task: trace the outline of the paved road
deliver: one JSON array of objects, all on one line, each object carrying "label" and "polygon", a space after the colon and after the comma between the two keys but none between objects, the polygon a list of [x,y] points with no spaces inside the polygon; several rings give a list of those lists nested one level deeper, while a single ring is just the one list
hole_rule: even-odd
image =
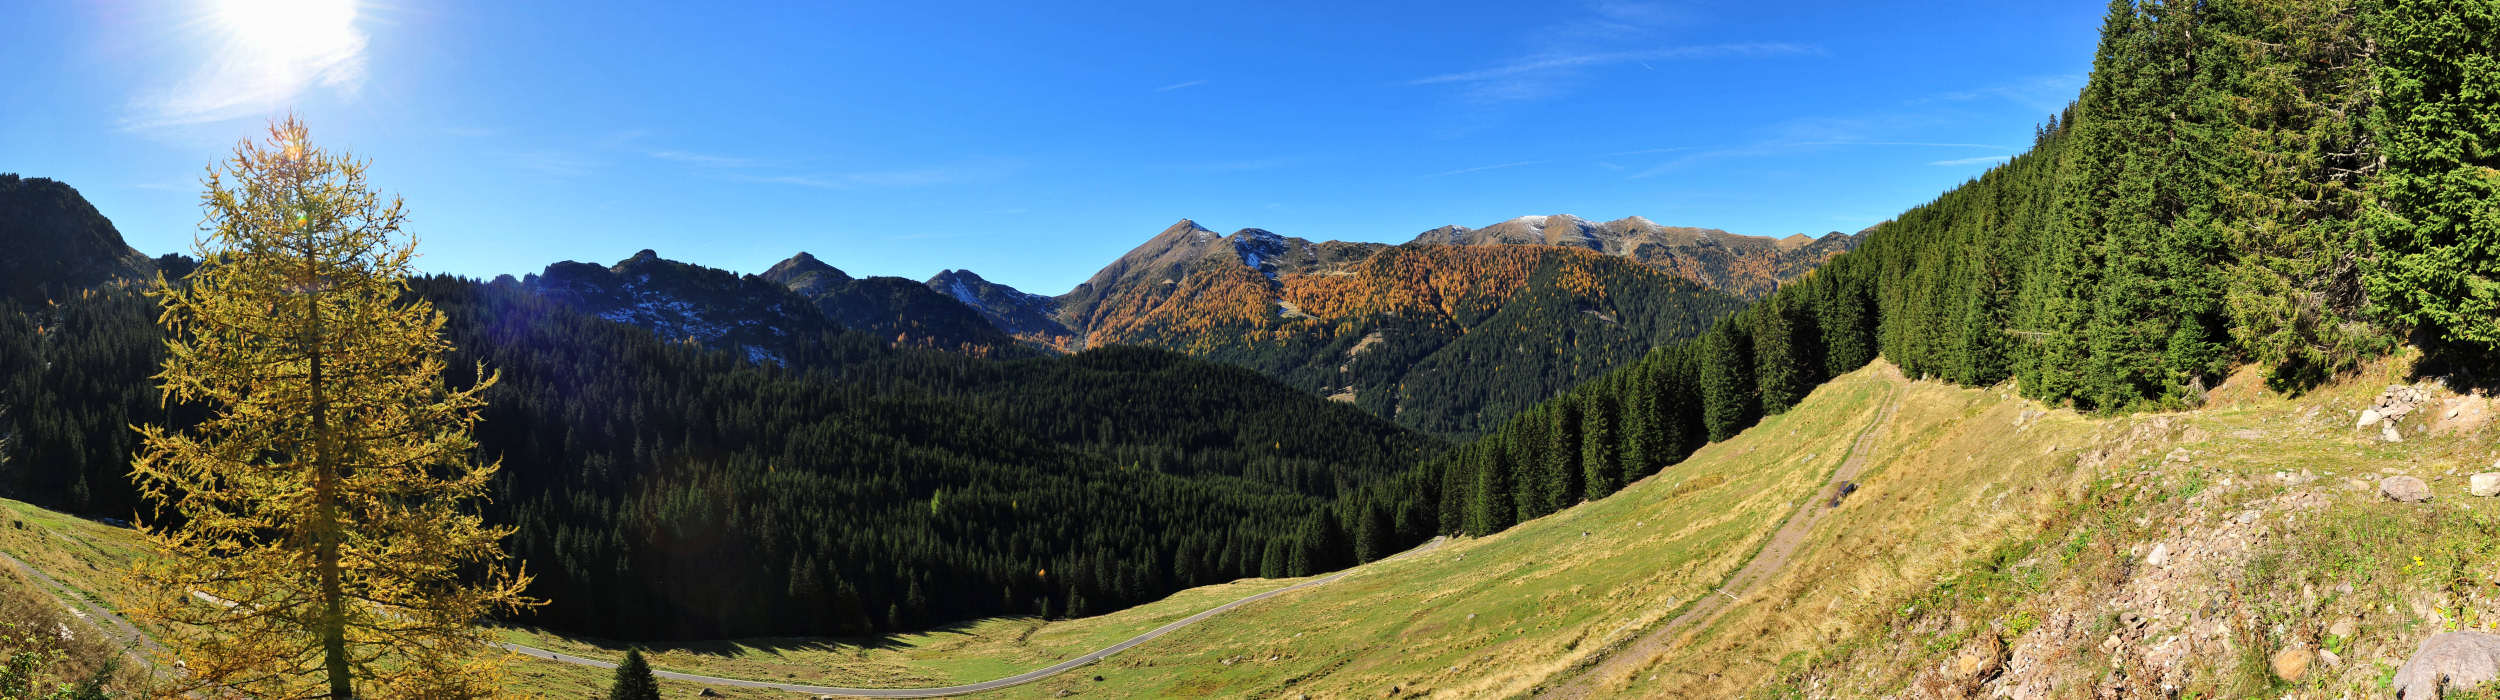
[{"label": "paved road", "polygon": [[[1358,569],[1349,569],[1331,575],[1236,600],[1173,622],[1106,648],[1041,669],[1014,676],[978,683],[946,687],[888,689],[831,687],[725,678],[655,670],[657,677],[708,685],[768,689],[832,696],[876,698],[928,698],[954,696],[997,690],[1036,681],[1087,665],[1241,606],[1287,593],[1327,584],[1354,573]],[[574,656],[518,644],[493,643],[497,647],[523,655],[565,663],[608,669],[616,667],[614,662]],[[1382,561],[1387,561],[1427,551],[1443,543],[1444,538],[1436,538],[1420,546]]]},{"label": "paved road", "polygon": [[1898,406],[1899,396],[1891,397],[1853,444],[1850,454],[1812,499],[1783,523],[1768,544],[1722,586],[1660,627],[1606,657],[1599,663],[1547,690],[1539,697],[1552,698],[1605,697],[1608,693],[1602,689],[1615,680],[1630,676],[1674,647],[1685,633],[1705,627],[1723,614],[1751,590],[1785,567],[1804,541],[1814,524],[1832,511],[1826,507],[1843,482],[1853,480],[1863,471],[1880,428],[1890,421]]}]

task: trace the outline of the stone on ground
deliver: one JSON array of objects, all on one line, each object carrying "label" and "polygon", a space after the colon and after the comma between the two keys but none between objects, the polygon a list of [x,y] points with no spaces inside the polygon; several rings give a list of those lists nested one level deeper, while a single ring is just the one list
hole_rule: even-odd
[{"label": "stone on ground", "polygon": [[2410,503],[2423,502],[2431,499],[2431,493],[2427,484],[2419,478],[2401,475],[2384,478],[2379,483],[2379,488],[2382,495],[2391,500]]},{"label": "stone on ground", "polygon": [[2486,472],[2472,475],[2469,479],[2469,490],[2472,495],[2480,497],[2500,496],[2500,472]]},{"label": "stone on ground", "polygon": [[2312,653],[2304,647],[2294,646],[2285,648],[2275,653],[2270,660],[2270,668],[2277,677],[2287,682],[2295,682],[2305,675],[2312,658]]},{"label": "stone on ground", "polygon": [[2464,692],[2500,680],[2500,635],[2486,632],[2447,632],[2431,636],[2423,641],[2412,658],[2396,672],[2393,682],[2400,700],[2434,700],[2446,692]]}]

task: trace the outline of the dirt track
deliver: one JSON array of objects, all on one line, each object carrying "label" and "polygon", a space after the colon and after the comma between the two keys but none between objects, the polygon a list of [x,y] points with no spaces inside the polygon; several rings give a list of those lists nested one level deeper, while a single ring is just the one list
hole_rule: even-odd
[{"label": "dirt track", "polygon": [[1889,422],[1900,402],[1896,393],[1853,444],[1849,455],[1818,492],[1787,520],[1757,554],[1722,585],[1682,613],[1581,672],[1541,693],[1539,697],[1562,699],[1605,697],[1602,689],[1634,673],[1674,647],[1687,633],[1707,626],[1742,599],[1744,595],[1786,567],[1811,530],[1831,509],[1826,506],[1844,482],[1855,480],[1865,466],[1880,429]]}]

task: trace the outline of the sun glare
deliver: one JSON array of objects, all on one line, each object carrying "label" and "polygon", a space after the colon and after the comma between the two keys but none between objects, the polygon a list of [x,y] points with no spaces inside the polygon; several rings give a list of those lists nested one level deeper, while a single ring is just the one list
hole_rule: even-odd
[{"label": "sun glare", "polygon": [[354,40],[355,0],[216,0],[216,17],[232,38],[244,48],[259,53],[264,57],[283,60],[318,56],[338,50],[340,46]]}]

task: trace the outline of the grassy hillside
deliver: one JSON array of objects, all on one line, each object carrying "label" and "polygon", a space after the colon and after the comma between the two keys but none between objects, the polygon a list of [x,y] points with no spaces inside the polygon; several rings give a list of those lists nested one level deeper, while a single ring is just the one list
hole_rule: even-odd
[{"label": "grassy hillside", "polygon": [[[1520,697],[1544,689],[1586,690],[1584,697],[1946,697],[2020,689],[2060,698],[2181,688],[2183,697],[2233,697],[2301,691],[2375,693],[2427,634],[2500,620],[2500,502],[2465,495],[2463,477],[2491,463],[2494,401],[2437,391],[2394,445],[2352,427],[2353,415],[2410,368],[2404,359],[2294,400],[2261,391],[2253,371],[2234,377],[2204,410],[2111,419],[2045,409],[2003,387],[1976,390],[1905,378],[1881,364],[1821,387],[1797,407],[1611,497],[1417,556],[1365,567],[1341,582],[1248,606],[1069,675],[1008,691],[1005,696],[1053,697],[1061,690],[1100,696]],[[982,679],[1044,664],[1272,583],[1248,581],[1190,592],[1111,616],[1052,622],[999,619],[927,635],[854,642],[783,640],[673,648],[655,657],[661,668],[829,684],[920,685]],[[1851,441],[1894,400],[1897,413],[1876,427],[1860,489],[1815,525],[1789,564],[1738,597],[1725,613],[1667,639],[1664,654],[1601,666],[1726,581],[1845,458]],[[2376,494],[2383,471],[2425,477],[2438,497],[2429,504],[2392,504]],[[2310,655],[2298,681],[2278,680],[2267,661],[2286,648]]]}]

